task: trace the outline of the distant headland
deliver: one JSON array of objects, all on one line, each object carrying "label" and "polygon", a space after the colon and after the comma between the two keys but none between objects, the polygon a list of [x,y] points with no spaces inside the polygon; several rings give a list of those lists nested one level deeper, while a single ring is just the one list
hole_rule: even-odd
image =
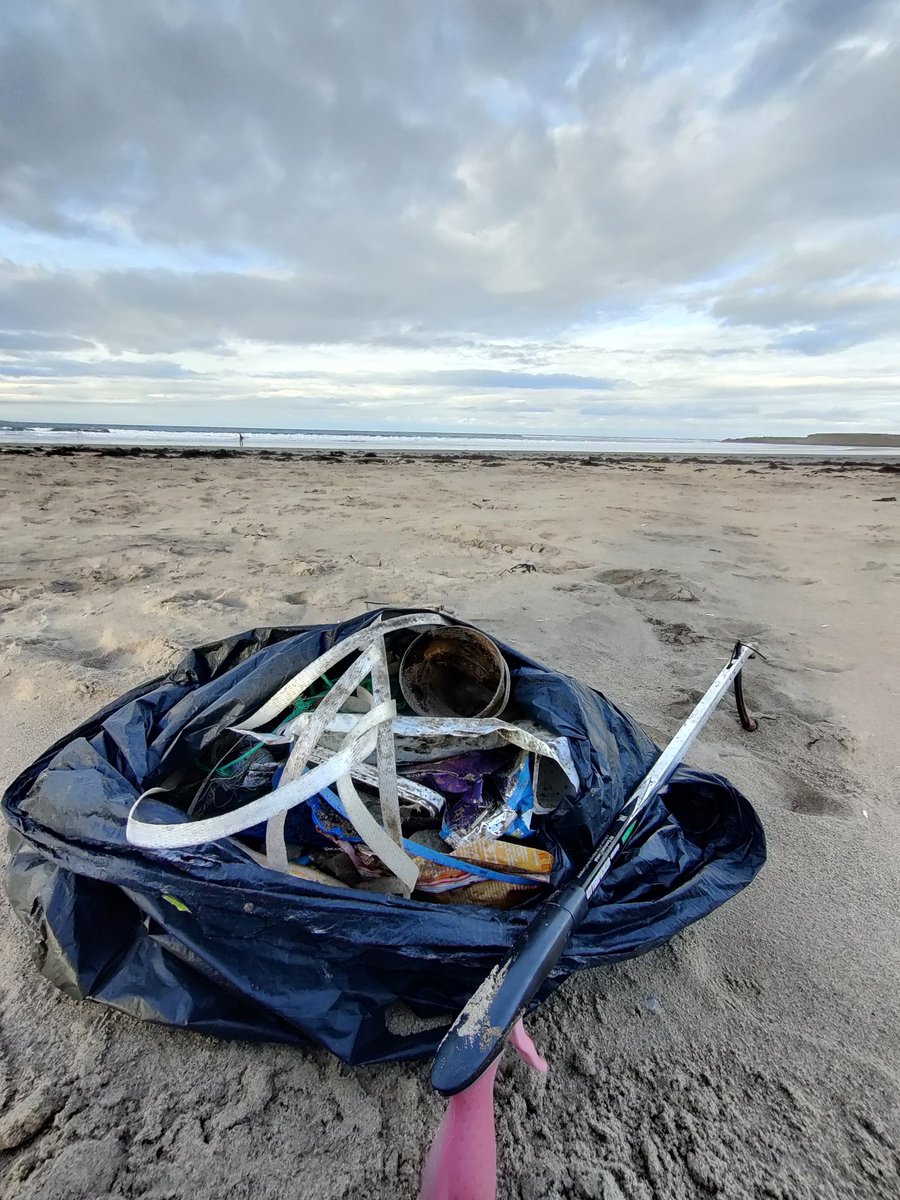
[{"label": "distant headland", "polygon": [[723,439],[730,443],[747,443],[781,445],[785,444],[802,445],[817,445],[857,447],[900,447],[900,434],[864,433],[819,433],[799,437],[777,436],[756,436]]}]

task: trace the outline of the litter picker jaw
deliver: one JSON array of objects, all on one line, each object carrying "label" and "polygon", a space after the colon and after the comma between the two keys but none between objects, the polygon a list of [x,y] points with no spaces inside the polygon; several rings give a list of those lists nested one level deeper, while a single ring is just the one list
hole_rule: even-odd
[{"label": "litter picker jaw", "polygon": [[[736,707],[741,724],[744,730],[748,732],[755,732],[758,728],[758,722],[751,714],[746,706],[743,689],[743,677],[741,668],[734,676],[733,684]],[[738,640],[735,644],[732,654],[732,663],[741,656],[743,649],[751,649],[750,658],[759,652]]]},{"label": "litter picker jaw", "polygon": [[639,824],[640,816],[668,782],[725,692],[733,684],[738,714],[744,730],[754,731],[757,727],[744,702],[740,673],[755,648],[738,641],[728,662],[627,801],[610,830],[575,878],[547,899],[538,911],[504,963],[493,969],[453,1023],[439,1047],[432,1066],[431,1083],[444,1096],[456,1095],[476,1081],[501,1052],[505,1039],[561,958],[572,934],[586,916],[591,899]]}]

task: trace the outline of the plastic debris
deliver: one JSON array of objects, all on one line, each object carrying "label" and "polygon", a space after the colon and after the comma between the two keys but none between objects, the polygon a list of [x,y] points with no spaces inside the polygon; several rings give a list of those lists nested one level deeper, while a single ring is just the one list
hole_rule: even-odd
[{"label": "plastic debris", "polygon": [[479,779],[479,788],[447,803],[441,833],[451,845],[458,847],[469,841],[502,836],[524,837],[530,834],[530,816],[533,805],[527,754],[520,752],[498,768],[489,776]]},{"label": "plastic debris", "polygon": [[[422,819],[435,818],[443,808],[442,835],[451,848],[473,839],[530,836],[533,801],[529,756],[548,756],[569,781],[577,779],[568,742],[496,717],[438,716],[398,717],[392,694],[387,627],[394,636],[420,625],[427,613],[372,624],[368,639],[358,634],[349,640],[357,657],[322,690],[326,669],[334,673],[342,657],[334,647],[310,664],[245,722],[226,730],[252,745],[206,777],[187,809],[194,821],[161,827],[136,817],[140,796],[129,816],[126,835],[133,844],[149,848],[174,848],[243,834],[253,840],[265,826],[265,857],[258,860],[275,870],[296,875],[296,860],[289,854],[289,839],[302,824],[289,824],[291,811],[307,803],[315,830],[345,853],[361,884],[384,879],[381,890],[407,894],[461,889],[458,902],[503,906],[519,902],[514,881],[480,876],[478,871],[457,874],[444,862],[441,871],[430,870],[420,889],[418,858],[407,853],[400,800],[410,821],[410,796]],[[421,648],[412,659],[412,675],[438,691],[457,680],[465,709],[474,707],[474,679],[487,679],[507,704],[510,671],[492,640],[463,625],[417,635],[399,659],[399,687],[412,649]],[[445,748],[419,767],[406,765],[399,776],[397,762],[410,751],[421,760],[434,738]],[[485,741],[499,743],[458,753],[459,748]],[[277,728],[267,731],[259,728],[263,714]],[[307,693],[319,687],[314,704]]]},{"label": "plastic debris", "polygon": [[[291,862],[287,871],[295,878],[334,887],[342,886],[340,880],[329,873],[311,866]],[[263,866],[267,865],[265,856],[255,851],[250,847],[241,843],[241,850],[255,862]]]},{"label": "plastic debris", "polygon": [[515,882],[495,880],[491,881],[477,880],[453,890],[448,894],[442,893],[434,897],[435,901],[442,903],[469,904],[505,910],[515,908],[522,904],[529,890],[533,892],[541,887],[542,882],[528,882],[521,879]]},{"label": "plastic debris", "polygon": [[553,855],[546,851],[531,846],[486,838],[467,841],[453,852],[453,857],[484,866],[494,866],[515,871],[537,874],[549,874],[553,867]]},{"label": "plastic debris", "polygon": [[404,776],[430,785],[447,799],[441,833],[450,846],[458,846],[470,838],[497,837],[511,830],[518,835],[527,835],[530,831],[525,819],[530,811],[530,793],[527,752],[505,749],[479,750],[416,766],[404,766]]},{"label": "plastic debris", "polygon": [[536,815],[545,815],[554,811],[566,799],[574,799],[575,791],[572,781],[559,764],[553,760],[545,757],[537,757],[534,762],[532,783],[533,791],[533,810]]},{"label": "plastic debris", "polygon": [[[579,782],[567,736],[555,736],[532,719],[525,717],[517,718],[515,723],[497,718],[441,718],[398,715],[393,720],[392,727],[396,742],[396,754],[398,763],[433,762],[477,749],[494,749],[510,744],[536,755],[554,759],[575,788]],[[327,722],[326,733],[336,735],[345,734],[353,729],[359,718],[352,713],[341,712]],[[298,731],[309,724],[310,714],[303,714],[277,735],[253,734],[268,743],[294,737]],[[231,727],[236,735],[251,732],[242,724]]]}]

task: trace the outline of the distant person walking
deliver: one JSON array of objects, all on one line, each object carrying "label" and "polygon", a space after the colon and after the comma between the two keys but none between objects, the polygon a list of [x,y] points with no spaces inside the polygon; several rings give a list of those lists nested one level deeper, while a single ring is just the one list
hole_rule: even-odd
[{"label": "distant person walking", "polygon": [[239,432],[239,447],[243,448],[244,442],[244,436],[243,434]]}]

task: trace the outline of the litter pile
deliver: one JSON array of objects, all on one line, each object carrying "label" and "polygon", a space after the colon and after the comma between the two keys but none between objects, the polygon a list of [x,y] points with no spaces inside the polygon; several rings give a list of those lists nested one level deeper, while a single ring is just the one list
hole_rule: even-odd
[{"label": "litter pile", "polygon": [[[148,849],[184,847],[229,837],[256,862],[311,882],[448,902],[511,908],[551,882],[554,855],[534,844],[533,820],[554,808],[567,788],[574,794],[579,784],[568,743],[522,717],[494,717],[510,707],[510,672],[500,648],[481,632],[465,626],[445,626],[438,614],[422,613],[377,622],[343,641],[303,669],[238,726],[226,728],[209,749],[216,761],[199,785],[180,782],[172,798],[193,820],[162,826],[137,820],[138,800],[128,820],[127,837],[132,844]],[[535,800],[534,783],[556,786]]]},{"label": "litter pile", "polygon": [[[337,625],[254,629],[193,651],[171,673],[133,688],[49,749],[14,781],[3,798],[12,852],[7,881],[12,906],[29,932],[39,970],[71,996],[92,998],[139,1017],[229,1037],[318,1043],[352,1064],[432,1055],[453,1019],[493,968],[506,957],[551,891],[574,880],[660,754],[652,740],[606,696],[436,612],[383,610]],[[681,767],[651,803],[535,1000],[540,1003],[572,970],[631,957],[659,945],[748,885],[765,860],[764,835],[751,805],[726,779]]]}]

